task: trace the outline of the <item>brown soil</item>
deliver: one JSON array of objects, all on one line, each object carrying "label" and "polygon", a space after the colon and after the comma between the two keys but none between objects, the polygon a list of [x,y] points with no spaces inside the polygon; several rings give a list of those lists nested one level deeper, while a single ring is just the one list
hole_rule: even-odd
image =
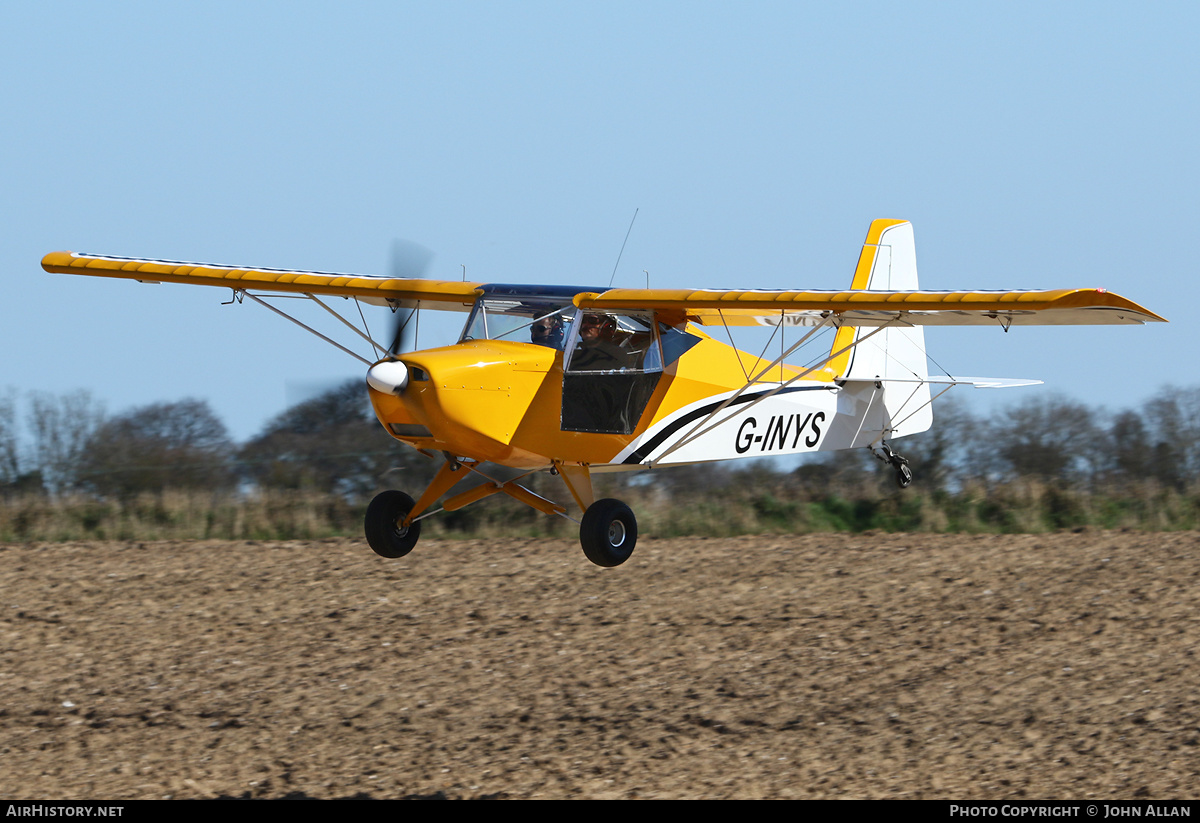
[{"label": "brown soil", "polygon": [[0,797],[115,799],[182,797],[816,798],[1195,798],[1200,789],[1200,534],[1086,533],[1024,536],[820,535],[642,541],[629,564],[609,571],[590,566],[572,541],[427,541],[402,561],[376,558],[360,540],[293,542],[90,543],[0,546]]}]

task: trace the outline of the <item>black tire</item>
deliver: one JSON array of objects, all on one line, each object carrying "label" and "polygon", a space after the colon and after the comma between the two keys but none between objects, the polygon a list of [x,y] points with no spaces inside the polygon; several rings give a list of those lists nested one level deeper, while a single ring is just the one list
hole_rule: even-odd
[{"label": "black tire", "polygon": [[632,511],[627,505],[616,499],[603,499],[593,503],[585,512],[580,525],[580,540],[584,553],[591,562],[601,567],[615,567],[629,559],[635,547],[637,538],[637,523]]},{"label": "black tire", "polygon": [[898,486],[903,489],[908,487],[913,482],[913,474],[906,461],[897,467],[896,478]]},{"label": "black tire", "polygon": [[409,513],[414,505],[414,500],[407,494],[393,489],[381,493],[372,500],[368,507],[365,518],[365,535],[372,550],[379,555],[388,558],[398,558],[407,555],[415,547],[420,535],[420,522],[414,522],[405,529],[400,529],[397,524],[398,520]]}]

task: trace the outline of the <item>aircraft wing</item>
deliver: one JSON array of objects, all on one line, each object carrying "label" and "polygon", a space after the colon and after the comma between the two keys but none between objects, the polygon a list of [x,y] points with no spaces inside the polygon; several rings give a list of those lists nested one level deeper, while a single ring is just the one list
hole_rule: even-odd
[{"label": "aircraft wing", "polygon": [[121,278],[156,283],[165,282],[217,286],[239,290],[353,296],[381,303],[387,301],[409,305],[419,302],[423,305],[437,303],[436,308],[467,309],[475,299],[481,283],[387,277],[383,276],[219,265],[62,252],[52,252],[42,259],[42,268],[49,272]]},{"label": "aircraft wing", "polygon": [[[898,322],[902,325],[1033,325],[1134,324],[1165,322],[1164,318],[1120,296],[1102,289],[1069,289],[1034,291],[884,291],[859,289],[819,291],[611,289],[603,292],[586,292],[575,296],[575,304],[582,309],[678,312],[700,325],[817,325],[832,313],[842,327],[869,327]],[[187,283],[246,290],[352,296],[380,303],[423,304],[451,310],[468,308],[485,284],[477,283],[254,267],[244,267],[55,251],[43,257],[42,266],[47,272],[81,274],[155,282]]]},{"label": "aircraft wing", "polygon": [[1162,317],[1125,298],[1104,289],[1068,289],[1033,291],[890,291],[868,290],[816,291],[612,289],[603,292],[579,294],[574,303],[581,309],[601,311],[609,310],[674,311],[684,313],[690,321],[705,325],[817,325],[830,315],[836,315],[837,325],[845,327],[868,327],[894,323],[915,326],[1028,325],[1143,324],[1149,322],[1167,322]]}]

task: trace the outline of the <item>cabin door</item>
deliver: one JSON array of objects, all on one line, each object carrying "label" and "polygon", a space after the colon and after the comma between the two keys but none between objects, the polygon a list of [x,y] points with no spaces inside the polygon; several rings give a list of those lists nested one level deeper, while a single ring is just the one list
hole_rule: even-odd
[{"label": "cabin door", "polygon": [[657,328],[651,317],[638,315],[590,313],[580,312],[572,326],[565,348],[561,418],[561,430],[568,431],[629,435],[634,432],[662,376],[662,354]]}]

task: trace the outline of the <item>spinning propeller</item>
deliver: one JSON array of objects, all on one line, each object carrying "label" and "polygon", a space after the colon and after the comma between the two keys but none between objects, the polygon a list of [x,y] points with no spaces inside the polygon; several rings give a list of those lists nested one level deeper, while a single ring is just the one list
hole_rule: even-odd
[{"label": "spinning propeller", "polygon": [[[418,244],[409,241],[397,240],[392,244],[389,274],[391,278],[414,279],[422,278],[433,257],[433,252]],[[399,307],[393,310],[392,327],[387,351],[393,358],[414,348],[416,326],[416,309]],[[400,394],[408,383],[408,369],[398,358],[390,361],[377,364],[367,371],[367,382],[377,390],[391,394]]]},{"label": "spinning propeller", "polygon": [[[390,277],[414,279],[423,277],[434,255],[432,251],[412,241],[396,240],[392,245],[389,272]],[[392,355],[397,355],[411,350],[415,337],[415,309],[398,308],[393,312],[392,332],[389,338],[388,352]]]},{"label": "spinning propeller", "polygon": [[[412,241],[394,240],[391,247],[388,274],[394,278],[423,278],[434,255],[432,251]],[[413,350],[415,341],[416,313],[414,309],[399,307],[392,311],[389,333],[384,338],[387,353],[393,357]],[[377,389],[390,393],[398,393],[407,384],[407,369],[399,360],[388,363],[381,363],[368,373],[368,379]],[[300,383],[289,381],[285,384],[285,395],[289,407],[321,395],[338,387],[342,378],[328,380],[311,380]]]}]

